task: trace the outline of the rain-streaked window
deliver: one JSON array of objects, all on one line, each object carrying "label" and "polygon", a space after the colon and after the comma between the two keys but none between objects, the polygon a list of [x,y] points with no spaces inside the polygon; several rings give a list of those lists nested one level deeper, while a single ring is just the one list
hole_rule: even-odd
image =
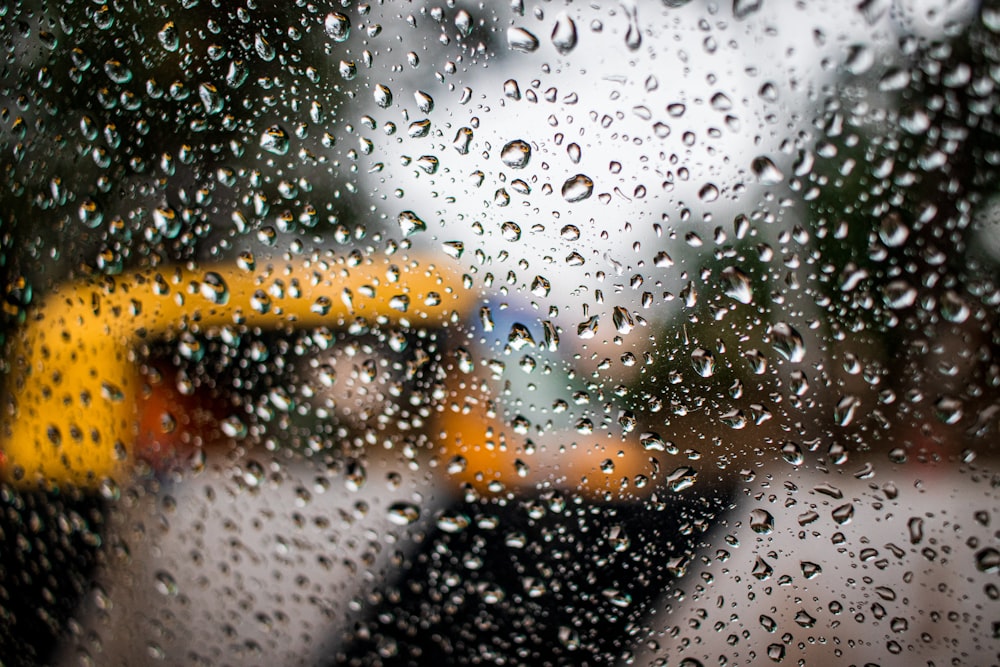
[{"label": "rain-streaked window", "polygon": [[329,2],[16,0],[0,7],[0,369],[0,665],[84,665],[985,665],[1000,662],[1000,11],[988,1],[565,0]]}]

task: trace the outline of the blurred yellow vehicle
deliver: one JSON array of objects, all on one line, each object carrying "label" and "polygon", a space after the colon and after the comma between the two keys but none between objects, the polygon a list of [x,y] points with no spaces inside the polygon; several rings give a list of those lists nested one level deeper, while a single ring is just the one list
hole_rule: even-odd
[{"label": "blurred yellow vehicle", "polygon": [[[61,286],[26,314],[25,325],[11,335],[8,348],[9,372],[2,417],[4,479],[26,489],[66,484],[95,489],[107,480],[125,481],[138,461],[168,457],[179,448],[201,447],[223,438],[211,405],[177,392],[172,382],[151,382],[149,368],[143,373],[149,344],[184,331],[196,334],[228,326],[257,330],[344,329],[355,323],[441,328],[464,321],[478,305],[473,293],[462,287],[458,276],[446,269],[424,261],[349,266],[343,259],[328,258],[273,264],[261,269],[233,264],[200,267],[162,267],[111,277],[90,278]],[[451,368],[444,383],[447,395],[435,408],[438,416],[427,432],[433,434],[442,460],[461,459],[461,470],[451,476],[482,491],[532,486],[554,471],[542,465],[529,474],[522,459],[529,455],[505,437],[502,417],[481,384],[459,382],[460,373]],[[651,463],[638,446],[627,449],[595,446],[570,450],[556,464],[561,482],[578,489],[608,493],[623,479],[642,472]],[[609,457],[614,457],[614,474],[602,472]],[[163,417],[178,422],[164,428]]]}]

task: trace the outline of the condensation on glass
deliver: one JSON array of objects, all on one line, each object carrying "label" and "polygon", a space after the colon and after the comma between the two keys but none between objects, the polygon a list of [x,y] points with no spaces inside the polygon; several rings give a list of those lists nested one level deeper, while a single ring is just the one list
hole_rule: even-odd
[{"label": "condensation on glass", "polygon": [[1000,417],[1000,8],[971,0],[824,2],[729,1],[293,2],[16,0],[0,7],[0,272],[3,290],[0,431],[0,662],[12,665],[446,665],[992,664],[1000,660],[998,421]]}]

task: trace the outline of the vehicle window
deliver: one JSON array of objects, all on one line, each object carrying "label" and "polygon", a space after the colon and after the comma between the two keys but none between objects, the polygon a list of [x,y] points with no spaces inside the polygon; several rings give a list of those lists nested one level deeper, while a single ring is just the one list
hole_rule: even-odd
[{"label": "vehicle window", "polygon": [[771,0],[330,2],[16,0],[0,7],[0,278],[2,285],[0,439],[0,664],[23,665],[494,665],[993,664],[1000,660],[1000,454],[1000,134],[1000,7],[970,0],[776,2]]}]

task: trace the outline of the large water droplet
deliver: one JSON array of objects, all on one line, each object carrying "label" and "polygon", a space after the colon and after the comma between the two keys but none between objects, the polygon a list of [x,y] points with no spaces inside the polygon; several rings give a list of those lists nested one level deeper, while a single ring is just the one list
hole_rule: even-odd
[{"label": "large water droplet", "polygon": [[393,97],[391,90],[386,86],[382,84],[377,84],[373,92],[373,98],[376,104],[381,108],[387,108],[392,105]]},{"label": "large water droplet", "polygon": [[758,156],[751,161],[751,168],[759,183],[766,185],[775,185],[781,183],[784,179],[784,175],[771,159],[765,156]]},{"label": "large water droplet", "polygon": [[430,94],[418,90],[413,94],[419,110],[423,113],[430,113],[434,107],[434,101]]},{"label": "large water droplet", "polygon": [[531,148],[529,144],[522,140],[518,139],[510,142],[505,145],[501,152],[501,159],[503,163],[509,167],[516,169],[520,169],[525,167],[529,163],[531,155]]},{"label": "large water droplet", "polygon": [[175,52],[179,47],[179,36],[174,22],[170,21],[165,24],[157,34],[157,38],[165,50]]},{"label": "large water droplet", "polygon": [[773,515],[761,508],[756,508],[750,512],[750,526],[753,531],[759,534],[770,534],[774,529],[775,521]]},{"label": "large water droplet", "polygon": [[507,39],[509,47],[514,50],[526,53],[536,51],[539,46],[539,40],[535,35],[523,28],[515,27],[510,27],[507,32]]},{"label": "large water droplet", "polygon": [[260,136],[260,147],[276,155],[284,155],[288,152],[290,145],[289,137],[286,131],[279,125],[272,125]]},{"label": "large water droplet", "polygon": [[398,224],[405,237],[416,233],[424,231],[427,229],[426,223],[412,211],[407,210],[400,213],[398,217]]},{"label": "large water droplet", "polygon": [[207,300],[214,304],[223,305],[227,303],[230,295],[228,285],[219,273],[212,271],[206,273],[200,285],[200,294]]},{"label": "large water droplet", "polygon": [[722,271],[722,276],[725,282],[724,291],[726,295],[742,304],[750,304],[753,299],[753,293],[749,277],[738,268],[730,266],[726,268]]},{"label": "large water droplet", "polygon": [[553,44],[559,53],[564,54],[568,53],[576,46],[578,39],[576,27],[574,22],[565,11],[557,15],[556,22],[551,37]]},{"label": "large water droplet", "polygon": [[797,330],[787,323],[779,322],[774,325],[771,330],[771,343],[773,347],[781,356],[790,361],[796,363],[802,361],[805,355],[805,345],[802,337]]},{"label": "large water droplet", "polygon": [[587,176],[583,174],[578,174],[565,181],[561,190],[563,196],[568,202],[573,203],[587,199],[593,194],[594,182]]},{"label": "large water droplet", "polygon": [[336,12],[332,12],[325,17],[324,24],[324,29],[327,35],[336,42],[343,42],[349,38],[351,26],[350,20],[346,15]]},{"label": "large water droplet", "polygon": [[418,506],[412,503],[404,502],[397,502],[389,506],[387,514],[389,520],[394,524],[400,526],[407,526],[417,521],[420,517],[420,510]]},{"label": "large water droplet", "polygon": [[715,365],[715,359],[713,354],[709,351],[702,348],[696,348],[691,354],[691,363],[696,372],[702,377],[708,378],[714,375]]}]

